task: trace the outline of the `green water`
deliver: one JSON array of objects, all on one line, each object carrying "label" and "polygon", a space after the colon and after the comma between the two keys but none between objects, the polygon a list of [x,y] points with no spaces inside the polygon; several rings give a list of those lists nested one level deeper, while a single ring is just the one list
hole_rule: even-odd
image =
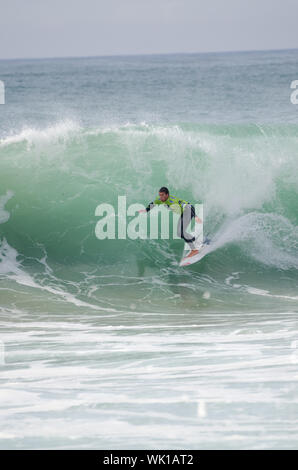
[{"label": "green water", "polygon": [[[0,446],[4,448],[297,448],[297,355],[298,269],[297,230],[298,144],[297,109],[290,101],[290,84],[296,73],[297,51],[249,53],[0,62],[0,78],[6,82],[6,103],[0,111],[0,315],[1,415]],[[199,263],[183,268],[179,267],[184,242],[177,239],[98,239],[94,230],[99,219],[94,212],[102,202],[114,206],[118,218],[118,196],[126,196],[127,206],[152,202],[161,186],[167,186],[172,194],[193,203],[204,203],[204,234],[213,240],[213,250]]]}]

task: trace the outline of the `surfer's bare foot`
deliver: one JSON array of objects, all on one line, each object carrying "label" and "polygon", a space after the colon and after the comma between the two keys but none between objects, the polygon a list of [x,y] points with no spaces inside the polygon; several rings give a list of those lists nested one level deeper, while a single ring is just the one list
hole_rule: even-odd
[{"label": "surfer's bare foot", "polygon": [[190,257],[191,257],[199,253],[199,250],[195,249],[196,250],[192,250],[188,256],[187,254],[187,258]]}]

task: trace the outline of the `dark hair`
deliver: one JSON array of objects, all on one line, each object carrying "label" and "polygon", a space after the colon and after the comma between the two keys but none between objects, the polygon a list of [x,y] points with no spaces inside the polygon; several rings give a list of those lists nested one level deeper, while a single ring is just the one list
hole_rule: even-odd
[{"label": "dark hair", "polygon": [[169,191],[167,187],[161,187],[159,190],[159,192],[163,192],[164,193],[169,194]]}]

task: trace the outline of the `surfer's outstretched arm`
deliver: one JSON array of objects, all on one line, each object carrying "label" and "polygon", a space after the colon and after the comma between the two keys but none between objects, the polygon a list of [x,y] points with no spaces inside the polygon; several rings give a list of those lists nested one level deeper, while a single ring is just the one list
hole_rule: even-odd
[{"label": "surfer's outstretched arm", "polygon": [[137,212],[141,213],[148,212],[155,206],[154,202],[152,202],[144,209],[142,209]]}]

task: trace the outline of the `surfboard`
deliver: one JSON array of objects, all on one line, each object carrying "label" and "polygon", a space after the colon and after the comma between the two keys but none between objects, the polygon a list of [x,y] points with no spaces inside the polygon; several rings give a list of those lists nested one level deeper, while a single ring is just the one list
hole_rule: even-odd
[{"label": "surfboard", "polygon": [[205,239],[203,243],[201,242],[199,245],[195,243],[196,247],[196,249],[200,251],[197,255],[191,256],[189,259],[188,256],[191,251],[188,247],[188,249],[183,251],[183,255],[180,262],[179,266],[188,266],[191,264],[197,263],[199,261],[205,256],[212,251],[212,246],[209,239]]}]

